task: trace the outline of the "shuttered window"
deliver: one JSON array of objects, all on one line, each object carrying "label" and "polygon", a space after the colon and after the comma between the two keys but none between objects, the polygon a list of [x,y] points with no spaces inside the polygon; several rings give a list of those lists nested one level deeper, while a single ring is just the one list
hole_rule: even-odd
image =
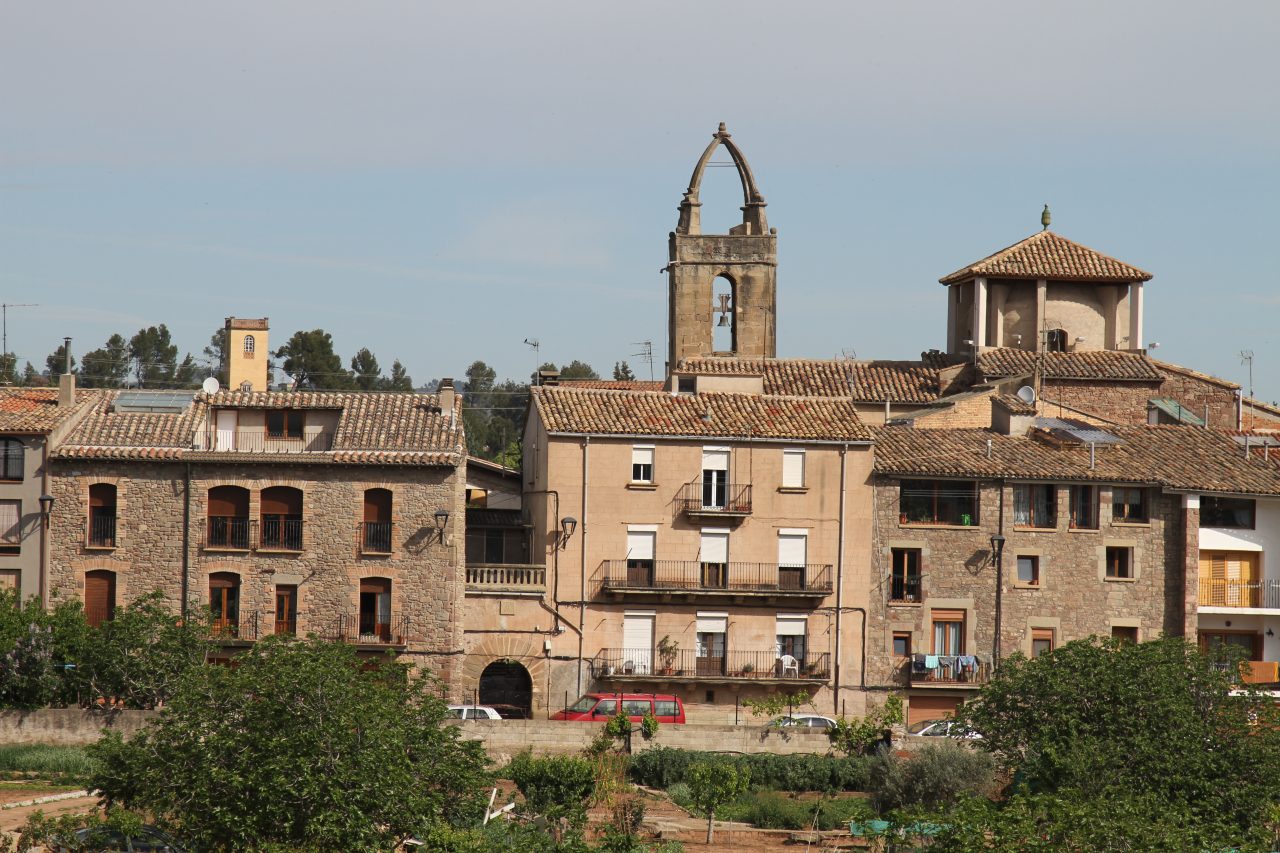
[{"label": "shuttered window", "polygon": [[0,480],[21,481],[24,477],[24,446],[21,441],[12,439],[0,440]]},{"label": "shuttered window", "polygon": [[632,468],[631,481],[638,483],[652,483],[654,479],[654,465],[655,447],[639,445],[632,448]]},{"label": "shuttered window", "polygon": [[15,553],[21,545],[22,532],[21,525],[21,501],[15,500],[0,500],[0,550],[7,553]]},{"label": "shuttered window", "polygon": [[643,531],[629,530],[627,536],[627,560],[645,560],[650,561],[654,560],[656,532],[650,531]]},{"label": "shuttered window", "polygon": [[778,566],[795,567],[804,566],[807,560],[807,535],[801,534],[786,534],[780,533],[778,539]]},{"label": "shuttered window", "polygon": [[783,457],[782,486],[786,488],[803,488],[805,484],[805,452],[802,448],[795,450],[784,450]]},{"label": "shuttered window", "polygon": [[727,632],[728,613],[718,613],[698,612],[696,619],[696,629],[698,633],[706,633],[723,634]]}]

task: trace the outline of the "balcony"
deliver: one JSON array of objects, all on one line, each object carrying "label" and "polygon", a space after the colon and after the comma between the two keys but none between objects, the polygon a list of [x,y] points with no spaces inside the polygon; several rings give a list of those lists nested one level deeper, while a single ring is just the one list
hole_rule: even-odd
[{"label": "balcony", "polygon": [[1241,666],[1241,682],[1248,684],[1275,684],[1280,682],[1280,663],[1273,661],[1242,661]]},{"label": "balcony", "polygon": [[746,485],[708,482],[698,478],[682,486],[676,498],[676,510],[692,518],[727,520],[741,520],[752,513],[752,485]]},{"label": "balcony", "polygon": [[86,541],[87,547],[109,549],[116,547],[116,515],[94,515],[86,523]]},{"label": "balcony", "polygon": [[215,516],[207,519],[204,531],[203,551],[249,551],[254,538],[253,535],[255,524],[250,518]]},{"label": "balcony", "polygon": [[1259,581],[1250,581],[1226,579],[1209,579],[1201,578],[1199,582],[1198,604],[1202,608],[1214,607],[1227,608],[1280,609],[1280,581],[1273,580]]},{"label": "balcony", "polygon": [[949,688],[978,689],[991,679],[992,665],[984,660],[979,660],[973,656],[950,656],[916,655],[901,666],[907,681],[911,687],[929,687],[933,686]]},{"label": "balcony", "polygon": [[546,591],[546,566],[521,564],[471,564],[466,566],[466,591],[479,593],[486,592],[498,592],[541,595]]},{"label": "balcony", "polygon": [[678,682],[690,683],[723,682],[784,683],[825,683],[831,676],[828,653],[806,655],[786,662],[773,649],[757,651],[729,650],[720,657],[698,655],[696,649],[677,649],[670,655],[660,655],[649,649],[628,649],[612,648],[600,650],[592,661],[592,670],[598,679],[623,683]]},{"label": "balcony", "polygon": [[384,556],[392,554],[393,530],[393,522],[371,522],[367,521],[359,524],[358,529],[358,536],[359,550],[362,555]]},{"label": "balcony", "polygon": [[333,432],[317,427],[307,427],[298,434],[269,434],[263,427],[227,429],[205,428],[197,429],[193,437],[192,450],[199,452],[222,453],[248,453],[257,454],[321,452],[332,450]]},{"label": "balcony", "polygon": [[274,517],[267,517],[262,519],[258,544],[258,550],[263,551],[295,553],[303,551],[303,520]]},{"label": "balcony", "polygon": [[676,595],[689,598],[719,596],[774,599],[823,598],[833,590],[831,566],[822,563],[780,567],[775,563],[705,563],[698,561],[671,561],[607,560],[602,562],[596,575],[598,595],[615,597],[658,594],[665,596]]},{"label": "balcony", "polygon": [[411,641],[411,621],[408,616],[392,617],[384,620],[371,613],[349,613],[340,615],[316,632],[323,639],[328,641],[352,643],[359,646],[394,647],[402,647]]},{"label": "balcony", "polygon": [[259,615],[257,611],[240,611],[232,616],[212,616],[209,627],[210,637],[216,640],[231,643],[256,641],[259,637]]}]

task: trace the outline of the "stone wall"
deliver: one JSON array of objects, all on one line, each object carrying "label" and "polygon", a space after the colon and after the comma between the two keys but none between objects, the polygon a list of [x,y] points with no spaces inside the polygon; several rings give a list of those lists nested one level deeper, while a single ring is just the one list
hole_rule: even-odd
[{"label": "stone wall", "polygon": [[[1118,424],[1144,424],[1148,422],[1148,401],[1154,398],[1169,398],[1177,401],[1197,417],[1203,417],[1207,406],[1210,427],[1221,429],[1235,429],[1237,425],[1236,390],[1226,384],[1186,373],[1164,370],[1165,379],[1158,384],[1154,382],[1045,379],[1041,388],[1045,414],[1053,414],[1053,403],[1059,402],[1066,406],[1096,414]],[[1065,416],[1074,416],[1068,411]]]},{"label": "stone wall", "polygon": [[93,743],[100,739],[104,731],[115,731],[128,738],[147,725],[158,712],[152,711],[121,711],[106,713],[75,708],[62,709],[42,709],[33,711],[0,710],[0,743],[11,745],[39,744],[65,746],[80,746]]}]

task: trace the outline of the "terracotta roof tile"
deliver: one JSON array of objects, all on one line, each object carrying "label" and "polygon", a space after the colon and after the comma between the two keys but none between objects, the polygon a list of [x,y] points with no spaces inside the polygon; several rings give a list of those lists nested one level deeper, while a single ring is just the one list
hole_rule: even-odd
[{"label": "terracotta roof tile", "polygon": [[1015,394],[1002,394],[995,397],[997,402],[1012,414],[1019,415],[1033,415],[1037,414],[1037,408],[1035,404],[1027,402]]},{"label": "terracotta roof tile", "polygon": [[916,361],[875,361],[795,359],[765,359],[703,357],[682,360],[674,372],[704,375],[763,376],[763,390],[766,395],[843,398],[863,402],[929,402],[939,395],[939,383],[936,369]]},{"label": "terracotta roof tile", "polygon": [[711,438],[732,436],[827,441],[864,441],[871,438],[866,426],[861,422],[851,401],[843,400],[726,393],[707,393],[695,395],[674,395],[664,392],[639,392],[575,389],[558,386],[532,388],[532,401],[549,433],[706,437]]},{"label": "terracotta roof tile", "polygon": [[882,474],[1057,481],[1134,482],[1187,491],[1280,495],[1280,467],[1256,453],[1246,460],[1243,449],[1228,435],[1215,431],[1179,426],[1107,427],[1107,431],[1123,439],[1120,444],[1096,447],[1094,468],[1090,468],[1090,452],[1087,446],[1054,447],[1031,437],[1009,437],[988,429],[918,430],[909,427],[889,426],[872,429],[875,437],[875,472]]},{"label": "terracotta roof tile", "polygon": [[651,381],[641,380],[572,380],[559,380],[559,385],[568,387],[607,390],[632,390],[655,391],[662,390],[664,382],[656,380]]},{"label": "terracotta roof tile", "polygon": [[[1043,352],[1042,370],[1045,378],[1056,379],[1161,382],[1165,377],[1150,358],[1140,353],[1108,350],[1066,352]],[[982,351],[979,355],[979,368],[989,378],[1030,375],[1035,371],[1036,353],[1016,348],[995,348]]]},{"label": "terracotta roof tile", "polygon": [[52,431],[74,414],[82,411],[96,400],[100,392],[92,390],[77,390],[76,405],[62,409],[58,405],[59,391],[55,388],[0,388],[0,432],[41,433]]},{"label": "terracotta roof tile", "polygon": [[952,284],[978,277],[1110,282],[1126,282],[1147,281],[1153,278],[1151,274],[1063,237],[1047,229],[939,279],[942,284]]}]

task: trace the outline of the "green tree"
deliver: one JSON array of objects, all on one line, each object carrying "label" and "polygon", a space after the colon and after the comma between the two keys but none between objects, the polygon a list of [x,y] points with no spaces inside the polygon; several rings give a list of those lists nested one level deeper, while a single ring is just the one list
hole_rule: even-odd
[{"label": "green tree", "polygon": [[386,381],[381,374],[381,369],[375,356],[368,348],[361,348],[351,360],[351,368],[354,378],[354,385],[356,389],[364,391],[382,390],[386,386]]},{"label": "green tree", "polygon": [[632,381],[636,379],[635,375],[625,360],[620,362],[615,363],[613,371],[613,379],[619,381]]},{"label": "green tree", "polygon": [[138,386],[143,388],[155,386],[166,387],[173,383],[177,369],[178,347],[172,343],[170,332],[164,324],[140,329],[129,342],[128,355],[133,361],[133,366]]},{"label": "green tree", "polygon": [[350,390],[354,384],[352,375],[342,367],[342,360],[334,351],[331,335],[320,328],[308,332],[298,331],[274,353],[275,357],[284,359],[283,370],[292,377],[300,388],[315,390]]},{"label": "green tree", "polygon": [[204,361],[208,364],[207,375],[217,378],[220,384],[224,387],[228,384],[227,375],[226,337],[227,333],[225,326],[221,326],[211,335],[209,344],[205,346],[202,353]]},{"label": "green tree", "polygon": [[106,342],[103,347],[86,353],[81,360],[80,377],[85,387],[98,388],[119,388],[124,386],[129,373],[129,344],[120,334],[114,334]]},{"label": "green tree", "polygon": [[7,385],[11,386],[20,384],[17,369],[17,359],[16,354],[11,352],[0,355],[0,385]]},{"label": "green tree", "polygon": [[433,678],[411,677],[409,669],[388,658],[372,668],[347,644],[271,636],[240,654],[235,668],[206,666],[188,672],[162,714],[128,742],[112,732],[89,749],[101,766],[88,782],[108,801],[149,815],[200,850],[304,850],[319,853],[359,853],[397,849],[409,836],[428,837],[445,825],[475,826],[483,815],[488,776],[480,743],[459,740],[457,727],[442,725],[446,709]]},{"label": "green tree", "polygon": [[28,387],[44,386],[49,384],[47,378],[37,371],[29,360],[25,365],[21,380],[21,384]]},{"label": "green tree", "polygon": [[571,756],[550,756],[534,758],[528,751],[518,754],[507,767],[506,773],[516,785],[525,800],[525,806],[532,814],[546,819],[552,826],[554,839],[559,842],[586,826],[587,806],[596,789],[596,769],[588,759]]},{"label": "green tree", "polygon": [[900,694],[892,693],[887,696],[883,705],[873,710],[864,717],[847,718],[842,715],[836,722],[836,726],[827,731],[833,745],[847,756],[868,754],[879,743],[883,742],[885,731],[903,722],[903,702]]},{"label": "green tree", "polygon": [[398,359],[393,361],[390,377],[386,380],[386,386],[387,390],[397,392],[413,392],[414,388],[413,381],[400,361]]},{"label": "green tree", "polygon": [[698,762],[689,768],[687,779],[693,804],[696,809],[707,817],[707,844],[713,843],[714,818],[716,810],[733,801],[748,790],[751,773],[744,767],[725,761]]},{"label": "green tree", "polygon": [[[65,370],[66,346],[65,341],[52,353],[46,357],[46,372],[51,384],[57,384],[59,378]],[[72,374],[76,373],[76,361],[73,355],[72,360]]]},{"label": "green tree", "polygon": [[597,380],[600,378],[597,372],[588,364],[578,360],[574,360],[560,371],[560,378],[563,380]]}]

